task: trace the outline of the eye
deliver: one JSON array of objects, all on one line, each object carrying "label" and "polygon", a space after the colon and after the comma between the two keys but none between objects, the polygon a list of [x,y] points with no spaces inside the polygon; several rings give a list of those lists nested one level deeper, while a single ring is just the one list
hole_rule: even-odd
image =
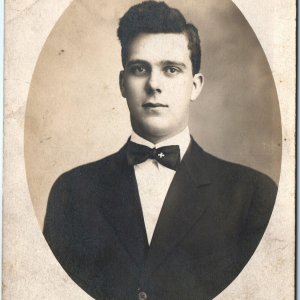
[{"label": "eye", "polygon": [[148,71],[147,67],[146,67],[142,65],[132,65],[130,69],[130,73],[132,73],[134,75],[138,76],[142,76],[148,73]]},{"label": "eye", "polygon": [[170,75],[175,75],[181,72],[181,69],[177,68],[179,67],[172,66],[168,66],[165,68],[165,72]]}]

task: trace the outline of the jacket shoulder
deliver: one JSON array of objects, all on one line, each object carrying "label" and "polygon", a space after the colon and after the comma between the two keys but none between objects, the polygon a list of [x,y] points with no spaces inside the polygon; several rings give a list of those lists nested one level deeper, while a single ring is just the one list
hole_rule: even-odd
[{"label": "jacket shoulder", "polygon": [[245,198],[249,197],[250,202],[247,202],[249,206],[249,211],[254,211],[253,216],[258,216],[259,214],[261,220],[268,221],[274,206],[277,193],[277,185],[270,177],[263,173],[250,167],[224,160],[217,157],[204,151],[201,147],[197,145],[199,150],[202,154],[206,162],[206,166],[209,170],[211,179],[216,182],[216,186],[222,186],[224,191],[227,190],[232,190],[235,195],[243,194]]},{"label": "jacket shoulder", "polygon": [[246,182],[249,184],[256,186],[262,185],[263,186],[269,186],[269,187],[277,190],[277,184],[267,175],[259,171],[247,166],[237,163],[227,161],[209,153],[205,151],[199,146],[197,145],[203,153],[204,158],[207,162],[207,166],[209,166],[210,170],[213,174],[213,176],[225,178],[241,182]]},{"label": "jacket shoulder", "polygon": [[104,185],[110,187],[114,186],[115,175],[118,171],[116,168],[120,159],[120,153],[118,152],[97,161],[78,166],[60,175],[53,184],[49,194],[44,226],[44,233],[50,240],[50,233],[55,223],[59,228],[60,224],[72,224],[71,218],[67,223],[66,221],[69,215],[72,215],[76,209],[79,211],[91,201],[105,189]]},{"label": "jacket shoulder", "polygon": [[99,178],[101,178],[103,182],[107,178],[111,178],[113,175],[113,173],[118,171],[118,168],[122,159],[120,153],[116,152],[99,160],[78,166],[67,171],[60,175],[55,182],[53,186],[64,183],[65,184],[77,184],[78,181],[92,181]]}]

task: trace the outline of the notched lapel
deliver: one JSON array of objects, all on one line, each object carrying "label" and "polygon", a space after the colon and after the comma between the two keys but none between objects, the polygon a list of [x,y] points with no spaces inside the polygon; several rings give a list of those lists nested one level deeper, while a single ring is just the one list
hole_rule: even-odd
[{"label": "notched lapel", "polygon": [[138,267],[143,265],[148,249],[148,244],[141,206],[140,203],[137,185],[133,167],[128,165],[125,155],[125,151],[123,147],[118,154],[119,155],[116,166],[113,182],[115,182],[115,186],[110,189],[107,199],[102,205],[102,211],[108,221],[114,229],[120,241]]},{"label": "notched lapel", "polygon": [[205,161],[203,150],[192,140],[188,150],[181,163],[174,177],[164,202],[155,230],[151,243],[146,263],[145,273],[149,275],[163,262],[165,257],[171,252],[173,248],[180,244],[180,240],[188,233],[192,226],[203,214],[209,203],[208,189],[211,181],[209,176],[207,167]]}]

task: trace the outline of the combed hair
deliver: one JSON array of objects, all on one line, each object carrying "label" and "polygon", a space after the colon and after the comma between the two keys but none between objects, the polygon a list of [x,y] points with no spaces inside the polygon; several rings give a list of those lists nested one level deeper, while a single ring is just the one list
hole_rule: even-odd
[{"label": "combed hair", "polygon": [[128,53],[128,48],[131,41],[140,33],[185,33],[188,39],[188,47],[190,51],[190,57],[192,64],[193,74],[200,72],[201,56],[200,40],[197,28],[192,23],[187,23],[184,17],[180,11],[174,8],[169,7],[165,2],[145,1],[142,3],[132,6],[124,15],[120,20],[117,34],[121,44],[122,49],[121,53],[123,66],[125,67]]}]

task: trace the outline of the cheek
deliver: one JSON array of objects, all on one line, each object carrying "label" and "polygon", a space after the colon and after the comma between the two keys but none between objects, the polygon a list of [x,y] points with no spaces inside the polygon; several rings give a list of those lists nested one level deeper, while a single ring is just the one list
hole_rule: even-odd
[{"label": "cheek", "polygon": [[193,84],[192,80],[189,78],[187,78],[183,79],[179,77],[174,80],[170,81],[169,88],[170,91],[174,91],[173,92],[177,97],[178,98],[190,98],[192,92]]},{"label": "cheek", "polygon": [[143,83],[139,80],[133,79],[127,79],[125,83],[126,96],[127,104],[131,114],[138,117],[141,106],[142,101],[143,103],[144,96],[144,92]]},{"label": "cheek", "polygon": [[173,90],[173,95],[174,95],[172,100],[175,105],[173,107],[174,116],[176,120],[186,119],[186,115],[187,117],[189,113],[189,108],[191,100],[192,87],[192,83],[179,81],[178,84],[174,85]]},{"label": "cheek", "polygon": [[176,82],[173,82],[171,86],[170,84],[169,91],[171,96],[172,94],[172,102],[174,101],[176,104],[182,108],[183,107],[189,106],[189,105],[191,98],[192,90],[193,86],[192,83],[180,81]]},{"label": "cheek", "polygon": [[189,101],[184,101],[186,102],[180,102],[176,107],[174,113],[175,118],[174,119],[178,121],[179,123],[179,121],[184,119],[184,121],[189,114]]},{"label": "cheek", "polygon": [[131,78],[133,79],[127,79],[129,80],[125,81],[125,85],[126,93],[128,97],[136,97],[141,96],[144,92],[144,84],[143,80],[139,79],[135,79]]}]

